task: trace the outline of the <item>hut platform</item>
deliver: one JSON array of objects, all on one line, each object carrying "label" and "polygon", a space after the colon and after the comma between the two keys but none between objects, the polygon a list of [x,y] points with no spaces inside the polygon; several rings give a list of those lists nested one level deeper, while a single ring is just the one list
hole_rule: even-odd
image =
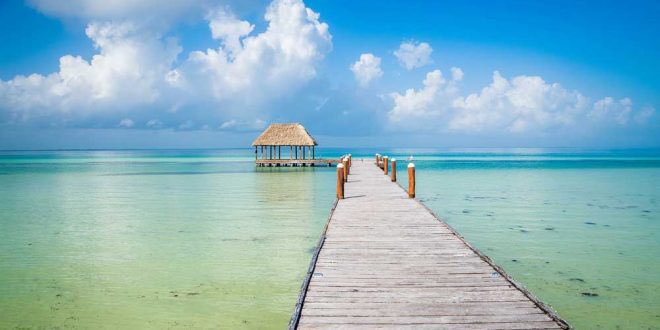
[{"label": "hut platform", "polygon": [[487,257],[473,247],[418,200],[410,198],[398,184],[392,182],[372,161],[353,160],[343,199],[336,202],[314,254],[289,326],[289,329],[364,328],[420,329],[565,329],[569,326],[550,308],[513,280]]},{"label": "hut platform", "polygon": [[257,166],[330,166],[334,164],[338,164],[340,161],[340,159],[257,159],[255,162]]}]

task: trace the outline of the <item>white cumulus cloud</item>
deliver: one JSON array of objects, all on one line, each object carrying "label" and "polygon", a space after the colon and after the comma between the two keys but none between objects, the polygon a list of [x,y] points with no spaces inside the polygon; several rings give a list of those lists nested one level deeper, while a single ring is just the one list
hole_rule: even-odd
[{"label": "white cumulus cloud", "polygon": [[431,63],[431,59],[430,56],[433,50],[429,44],[425,42],[418,43],[411,41],[401,43],[398,49],[394,53],[400,64],[402,66],[408,70],[410,70],[421,67]]},{"label": "white cumulus cloud", "polygon": [[380,66],[381,62],[381,58],[377,57],[370,53],[361,54],[359,60],[352,64],[350,68],[354,75],[360,86],[365,87],[373,80],[378,78],[382,76],[383,72]]},{"label": "white cumulus cloud", "polygon": [[86,33],[99,53],[95,55],[88,61],[79,56],[66,55],[60,58],[59,71],[48,75],[32,74],[28,76],[18,76],[8,81],[0,81],[0,107],[13,112],[14,121],[21,121],[50,112],[68,113],[87,112],[97,112],[124,107],[130,107],[152,103],[162,95],[163,78],[181,50],[180,46],[173,40],[161,40],[159,35],[139,30],[131,22],[113,23],[101,23],[93,22],[87,26]]},{"label": "white cumulus cloud", "polygon": [[[272,110],[270,101],[294,92],[316,76],[317,65],[332,48],[332,38],[327,24],[320,21],[319,14],[306,7],[302,0],[273,0],[267,8],[264,17],[267,24],[264,31],[254,34],[255,25],[238,18],[225,7],[209,10],[202,17],[208,21],[210,37],[218,42],[218,48],[192,51],[186,56],[181,56],[182,49],[177,40],[165,37],[167,33],[140,20],[140,16],[146,8],[153,7],[153,12],[185,10],[185,0],[164,3],[151,1],[111,1],[105,2],[76,0],[69,2],[35,0],[33,4],[45,12],[61,16],[72,15],[92,19],[85,31],[98,52],[89,59],[71,55],[61,56],[59,71],[46,75],[35,74],[17,76],[7,81],[0,80],[0,111],[5,112],[2,117],[10,123],[28,123],[39,118],[65,125],[83,119],[89,121],[98,115],[121,120],[131,112],[131,118],[146,122],[154,118],[160,118],[158,124],[146,125],[150,128],[167,127],[186,129],[201,127],[204,123],[190,123],[172,114],[195,110],[198,114],[190,117],[207,116],[208,123],[223,118],[249,117]],[[189,6],[197,6],[200,2],[191,2]]]},{"label": "white cumulus cloud", "polygon": [[275,0],[269,6],[264,17],[268,24],[266,31],[255,35],[248,35],[252,28],[247,22],[229,18],[225,15],[214,15],[209,17],[211,28],[214,32],[214,36],[223,43],[219,48],[192,52],[183,67],[181,72],[185,79],[199,89],[207,88],[209,93],[219,99],[232,97],[235,93],[252,92],[251,99],[258,95],[278,94],[284,90],[291,90],[316,76],[316,65],[332,47],[331,38],[327,25],[319,20],[319,14],[306,7],[301,0]]},{"label": "white cumulus cloud", "polygon": [[578,114],[584,111],[587,105],[586,98],[576,91],[567,90],[557,83],[548,84],[539,76],[517,76],[509,81],[496,71],[493,75],[493,82],[480,92],[457,98],[453,104],[456,111],[449,123],[449,128],[459,130],[476,130],[503,129],[513,132],[521,132],[556,125],[572,124]]},{"label": "white cumulus cloud", "polygon": [[414,128],[438,131],[483,132],[507,132],[511,133],[532,132],[538,133],[558,128],[595,125],[601,122],[613,122],[619,125],[626,125],[633,121],[637,123],[645,122],[656,113],[652,107],[646,107],[639,111],[634,111],[630,98],[624,98],[617,101],[610,97],[606,97],[592,104],[578,91],[566,89],[557,83],[548,83],[538,76],[530,76],[522,75],[507,79],[497,71],[493,72],[492,82],[479,92],[465,95],[461,93],[458,83],[463,77],[462,69],[452,68],[452,81],[446,81],[438,69],[428,73],[420,89],[409,89],[402,93],[390,93],[394,105],[388,113],[388,118],[392,126],[399,129]]},{"label": "white cumulus cloud", "polygon": [[458,90],[456,76],[451,80],[447,81],[440,70],[435,70],[428,73],[423,82],[423,86],[420,90],[410,89],[406,90],[403,94],[397,93],[391,93],[390,96],[394,102],[394,106],[388,114],[388,119],[396,126],[413,128],[418,127],[421,129],[430,129],[436,124],[433,120],[445,116],[451,104],[452,100],[457,97]]}]

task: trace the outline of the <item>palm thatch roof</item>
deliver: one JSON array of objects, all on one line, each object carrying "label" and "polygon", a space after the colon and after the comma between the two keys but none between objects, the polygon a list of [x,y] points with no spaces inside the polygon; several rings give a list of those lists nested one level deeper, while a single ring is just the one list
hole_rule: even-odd
[{"label": "palm thatch roof", "polygon": [[318,145],[316,141],[302,125],[298,123],[274,123],[269,126],[260,136],[256,138],[252,144],[252,146],[314,146]]}]

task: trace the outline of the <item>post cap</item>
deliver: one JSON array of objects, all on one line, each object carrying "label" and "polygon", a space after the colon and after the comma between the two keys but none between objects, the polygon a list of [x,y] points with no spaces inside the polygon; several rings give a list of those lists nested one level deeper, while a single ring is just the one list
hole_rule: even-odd
[{"label": "post cap", "polygon": [[385,156],[382,158],[389,158],[389,156]]},{"label": "post cap", "polygon": [[412,162],[408,164],[408,168],[412,168],[410,167],[414,168],[415,167],[414,162],[413,164]]},{"label": "post cap", "polygon": [[341,163],[340,162],[337,166],[337,168],[344,168],[344,165]]},{"label": "post cap", "polygon": [[396,158],[392,158],[391,161],[394,162],[396,161]]}]

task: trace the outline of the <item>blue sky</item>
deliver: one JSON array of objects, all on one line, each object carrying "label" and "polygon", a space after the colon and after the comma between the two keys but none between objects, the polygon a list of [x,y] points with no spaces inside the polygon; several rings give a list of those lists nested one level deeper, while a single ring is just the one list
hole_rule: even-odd
[{"label": "blue sky", "polygon": [[33,0],[0,2],[0,149],[99,148],[207,148],[248,146],[256,134],[270,122],[300,121],[326,146],[479,147],[590,147],[597,148],[660,147],[660,61],[660,21],[660,5],[654,1],[611,2],[607,1],[453,1],[317,1],[284,0],[264,1],[154,1]]}]

